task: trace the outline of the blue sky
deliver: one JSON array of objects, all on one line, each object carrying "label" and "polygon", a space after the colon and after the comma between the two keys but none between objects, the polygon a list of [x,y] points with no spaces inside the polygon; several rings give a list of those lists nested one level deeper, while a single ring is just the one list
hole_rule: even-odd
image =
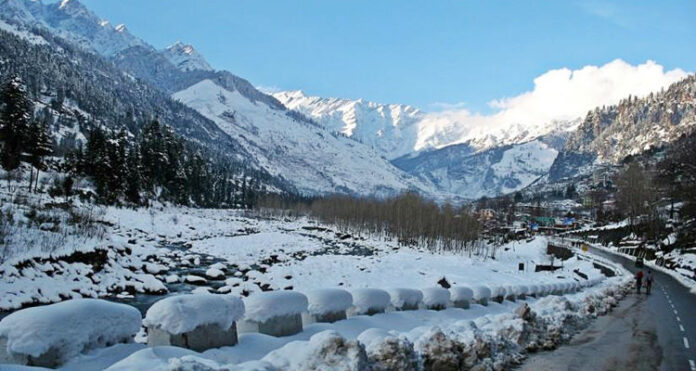
[{"label": "blue sky", "polygon": [[81,0],[91,9],[114,24],[125,23],[132,32],[160,49],[179,40],[194,45],[215,68],[229,70],[259,86],[303,90],[313,95],[368,99],[384,103],[407,103],[429,110],[437,109],[439,103],[447,103],[486,113],[491,100],[514,96],[533,88],[535,78],[549,70],[566,67],[574,70],[587,65],[603,65],[619,57],[633,66],[652,59],[668,70],[678,68],[692,72],[696,63],[696,2],[691,0],[643,1],[499,1],[307,0],[259,1],[209,0],[201,1],[179,0]]}]

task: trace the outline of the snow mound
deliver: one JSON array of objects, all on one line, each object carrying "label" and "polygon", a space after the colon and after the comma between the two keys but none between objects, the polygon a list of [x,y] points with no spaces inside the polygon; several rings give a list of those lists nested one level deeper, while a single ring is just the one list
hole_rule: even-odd
[{"label": "snow mound", "polygon": [[171,346],[159,346],[155,347],[150,347],[136,352],[107,368],[108,371],[122,371],[145,370],[159,370],[168,369],[167,365],[170,361],[178,358],[198,355],[194,351],[183,348]]},{"label": "snow mound", "polygon": [[471,288],[467,287],[458,286],[450,287],[451,299],[453,301],[471,300],[474,296],[474,292]]},{"label": "snow mound", "polygon": [[237,297],[226,295],[214,295],[202,293],[200,294],[192,294],[172,296],[156,302],[147,312],[143,324],[148,327],[156,327],[173,334],[179,334],[189,332],[202,325],[216,324],[224,330],[229,329],[233,323],[244,315],[244,303]]},{"label": "snow mound", "polygon": [[357,340],[347,340],[335,331],[324,331],[314,335],[307,341],[293,341],[267,355],[261,360],[279,370],[364,370],[369,369],[365,349]]},{"label": "snow mound", "polygon": [[272,291],[268,292],[260,292],[252,295],[244,300],[246,310],[245,319],[257,322],[264,322],[274,317],[299,314],[307,310],[308,306],[308,300],[306,296],[298,292],[290,291]]},{"label": "snow mound", "polygon": [[420,290],[404,288],[396,288],[387,290],[390,296],[391,304],[397,308],[401,308],[405,305],[416,305],[420,304],[423,299],[423,294]]},{"label": "snow mound", "polygon": [[308,312],[312,314],[318,315],[343,311],[349,309],[353,303],[353,299],[350,293],[342,289],[330,288],[325,289],[320,289],[311,291],[306,294],[308,299]]},{"label": "snow mound", "polygon": [[421,290],[423,294],[423,303],[427,306],[439,306],[446,307],[449,302],[450,298],[450,291],[441,287],[429,287]]},{"label": "snow mound", "polygon": [[477,286],[472,288],[473,294],[473,298],[476,300],[487,299],[491,297],[492,296],[492,292],[490,288],[483,286]]},{"label": "snow mound", "polygon": [[141,315],[137,309],[130,306],[97,299],[76,299],[55,304],[21,310],[11,314],[0,321],[0,336],[7,339],[7,353],[37,357],[50,350],[57,352],[62,363],[84,351],[121,342],[130,342],[141,327]]},{"label": "snow mound", "polygon": [[351,291],[353,299],[353,305],[358,313],[364,313],[370,310],[383,310],[389,306],[391,302],[390,294],[383,290],[371,288],[359,288]]}]

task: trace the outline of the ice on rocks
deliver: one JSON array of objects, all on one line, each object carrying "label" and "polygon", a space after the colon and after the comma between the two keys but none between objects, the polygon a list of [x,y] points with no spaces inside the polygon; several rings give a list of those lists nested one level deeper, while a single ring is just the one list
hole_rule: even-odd
[{"label": "ice on rocks", "polygon": [[189,332],[202,325],[218,325],[221,329],[226,330],[230,328],[234,322],[241,318],[245,312],[244,304],[241,299],[230,295],[192,294],[186,294],[168,297],[157,302],[147,311],[143,324],[147,327],[156,327],[173,334],[179,334]]},{"label": "ice on rocks", "polygon": [[76,299],[55,304],[21,310],[11,314],[0,321],[0,337],[5,338],[7,342],[7,353],[12,354],[38,357],[50,351],[55,353],[57,364],[63,363],[83,351],[123,342],[130,342],[141,327],[141,315],[137,309],[130,306],[97,299]]}]

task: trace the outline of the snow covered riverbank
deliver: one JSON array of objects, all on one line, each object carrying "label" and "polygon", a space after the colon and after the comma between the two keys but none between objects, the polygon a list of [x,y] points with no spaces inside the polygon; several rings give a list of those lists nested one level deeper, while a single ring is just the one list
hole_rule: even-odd
[{"label": "snow covered riverbank", "polygon": [[[548,349],[560,343],[573,327],[606,310],[620,297],[622,277],[613,278],[578,293],[567,293],[570,284],[604,278],[590,261],[570,258],[556,271],[535,272],[535,266],[551,264],[544,238],[511,243],[478,255],[472,252],[434,252],[421,248],[400,246],[396,241],[373,235],[357,235],[306,219],[268,219],[233,210],[209,210],[165,207],[133,210],[108,207],[99,212],[98,224],[104,229],[100,239],[73,239],[71,243],[48,252],[30,248],[23,252],[16,249],[0,266],[0,309],[7,310],[83,297],[103,297],[137,305],[143,312],[150,306],[138,306],[145,292],[153,303],[164,294],[179,292],[205,292],[251,298],[263,291],[290,290],[309,293],[318,289],[342,288],[351,291],[364,288],[425,290],[429,305],[442,307],[443,293],[432,288],[441,284],[471,288],[474,300],[482,287],[495,288],[494,295],[503,298],[543,287],[566,292],[565,296],[527,297],[525,301],[489,302],[488,307],[473,303],[470,309],[419,310],[399,312],[387,308],[386,313],[354,316],[331,324],[321,323],[309,324],[298,334],[279,338],[257,333],[241,333],[238,345],[196,353],[180,348],[148,348],[138,343],[116,345],[76,357],[65,366],[69,369],[95,369],[114,365],[114,369],[161,368],[190,365],[219,368],[225,365],[243,369],[301,369],[321,366],[323,362],[372,367],[435,367],[442,362],[457,362],[458,367],[478,365],[493,369],[518,362],[527,350]],[[34,233],[29,222],[22,233]],[[40,229],[35,233],[56,233]]]},{"label": "snow covered riverbank", "polygon": [[[435,286],[444,277],[450,285],[509,284],[549,283],[576,277],[572,270],[580,270],[591,278],[601,276],[589,263],[572,259],[556,272],[534,272],[535,264],[549,264],[543,237],[530,242],[514,242],[497,249],[494,258],[460,253],[435,253],[421,248],[403,247],[395,241],[375,236],[356,236],[303,218],[295,220],[265,219],[246,215],[240,211],[179,208],[122,209],[109,207],[99,212],[98,223],[104,230],[101,239],[80,239],[73,237],[64,245],[50,252],[29,248],[23,252],[17,250],[0,265],[0,310],[13,310],[30,305],[45,304],[78,297],[102,297],[118,299],[126,302],[141,300],[143,293],[151,295],[191,291],[225,293],[247,296],[260,291],[290,289],[305,291],[322,288],[400,287],[423,288]],[[58,233],[25,226],[22,233],[50,234]],[[520,262],[524,264],[524,271],[518,270]]]}]

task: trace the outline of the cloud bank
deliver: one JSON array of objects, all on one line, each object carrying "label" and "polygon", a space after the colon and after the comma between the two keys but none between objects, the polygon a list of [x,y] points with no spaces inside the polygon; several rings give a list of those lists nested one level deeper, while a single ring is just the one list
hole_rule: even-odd
[{"label": "cloud bank", "polygon": [[535,78],[533,90],[514,96],[491,101],[489,105],[497,111],[489,115],[483,115],[464,109],[451,109],[429,114],[420,124],[418,129],[419,133],[415,149],[437,148],[472,140],[482,147],[488,143],[520,140],[520,136],[530,139],[548,131],[549,127],[568,130],[573,128],[566,122],[575,121],[585,116],[588,111],[598,106],[615,104],[630,95],[642,97],[666,87],[687,76],[686,72],[680,69],[665,71],[663,67],[652,60],[635,66],[619,59],[601,66],[588,66],[575,70],[564,68],[551,70]]}]

